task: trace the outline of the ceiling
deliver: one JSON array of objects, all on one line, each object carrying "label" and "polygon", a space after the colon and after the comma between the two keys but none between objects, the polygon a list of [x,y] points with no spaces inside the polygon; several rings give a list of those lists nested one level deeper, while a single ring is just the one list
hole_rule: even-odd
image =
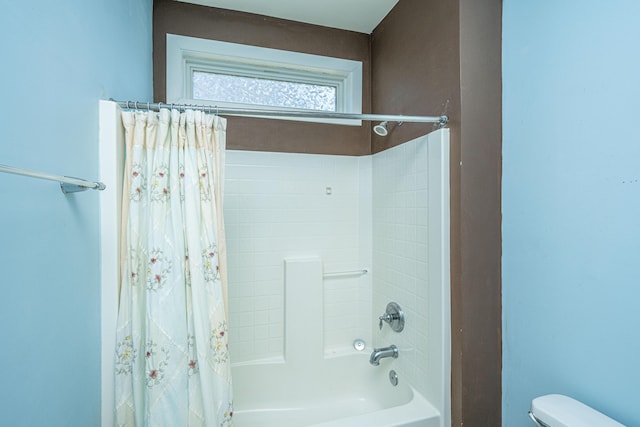
[{"label": "ceiling", "polygon": [[177,0],[190,3],[263,15],[290,20],[370,34],[399,0]]}]

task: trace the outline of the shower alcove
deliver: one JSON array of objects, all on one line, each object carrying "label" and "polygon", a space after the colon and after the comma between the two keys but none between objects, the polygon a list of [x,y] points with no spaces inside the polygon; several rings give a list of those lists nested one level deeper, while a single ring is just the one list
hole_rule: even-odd
[{"label": "shower alcove", "polygon": [[[240,151],[227,151],[224,210],[228,253],[230,342],[234,380],[234,427],[252,427],[259,416],[261,427],[271,426],[269,416],[286,426],[381,426],[444,427],[450,424],[449,179],[449,129],[442,129],[368,157]],[[123,150],[119,108],[115,102],[100,102],[100,178],[108,187],[101,195],[102,277],[102,426],[112,426],[113,363],[119,256],[119,213]],[[405,312],[406,326],[399,334],[386,325],[379,331],[378,320],[390,300],[399,303]],[[383,359],[379,366],[371,366],[368,359],[373,347],[380,347],[396,344],[400,351],[398,359]],[[390,369],[396,370],[401,384],[395,389],[386,378]],[[363,352],[354,349],[355,338],[367,343]],[[336,406],[335,394],[349,407]],[[397,418],[409,413],[407,420]]]}]

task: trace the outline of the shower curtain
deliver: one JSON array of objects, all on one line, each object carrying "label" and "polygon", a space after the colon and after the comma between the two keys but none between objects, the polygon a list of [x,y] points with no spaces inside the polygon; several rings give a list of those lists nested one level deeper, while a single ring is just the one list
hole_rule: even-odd
[{"label": "shower curtain", "polygon": [[159,113],[126,111],[122,113],[126,144],[126,161],[123,194],[122,251],[122,274],[119,302],[116,354],[116,426],[190,426],[231,426],[232,410],[232,391],[226,313],[226,257],[222,210],[223,181],[226,129],[226,119],[191,110],[181,113],[176,110],[161,109]]}]

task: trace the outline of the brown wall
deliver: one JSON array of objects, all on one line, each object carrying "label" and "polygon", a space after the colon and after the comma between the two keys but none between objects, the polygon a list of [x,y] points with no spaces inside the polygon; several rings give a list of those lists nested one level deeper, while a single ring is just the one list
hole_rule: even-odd
[{"label": "brown wall", "polygon": [[[452,317],[452,426],[501,426],[501,124],[501,0],[401,0],[372,34],[372,112],[430,115],[446,114],[450,117],[451,141],[451,285]],[[377,152],[422,135],[431,129],[431,125],[403,124],[385,138],[372,135],[373,152]]]},{"label": "brown wall", "polygon": [[[189,4],[171,0],[154,0],[153,33],[154,99],[157,102],[166,102],[166,33],[294,51],[361,61],[363,62],[363,113],[370,112],[370,56],[369,35],[251,14]],[[361,155],[370,154],[371,126],[348,126],[308,123],[290,121],[228,117],[228,148],[242,150],[299,152],[306,153]]]},{"label": "brown wall", "polygon": [[[374,31],[371,36],[372,82],[372,114],[436,115],[447,114],[450,119],[449,127],[454,131],[459,127],[460,103],[458,5],[456,1],[414,0],[401,0]],[[434,124],[404,123],[384,137],[372,134],[372,151],[375,153],[423,135],[435,129]],[[452,138],[457,138],[456,132],[452,132]]]},{"label": "brown wall", "polygon": [[460,295],[455,306],[454,331],[461,330],[459,348],[461,356],[453,359],[461,369],[460,391],[463,403],[462,421],[467,425],[490,426],[501,426],[501,207],[502,117],[501,66],[502,0],[460,0],[461,114],[460,140],[461,144],[460,191]]}]

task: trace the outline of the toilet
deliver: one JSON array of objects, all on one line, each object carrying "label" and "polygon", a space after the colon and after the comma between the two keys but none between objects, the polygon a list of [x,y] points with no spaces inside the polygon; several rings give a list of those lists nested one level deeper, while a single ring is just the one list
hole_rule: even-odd
[{"label": "toilet", "polygon": [[530,418],[540,427],[625,427],[624,425],[610,418],[590,407],[570,397],[558,394],[550,394],[533,399],[529,413]]}]

